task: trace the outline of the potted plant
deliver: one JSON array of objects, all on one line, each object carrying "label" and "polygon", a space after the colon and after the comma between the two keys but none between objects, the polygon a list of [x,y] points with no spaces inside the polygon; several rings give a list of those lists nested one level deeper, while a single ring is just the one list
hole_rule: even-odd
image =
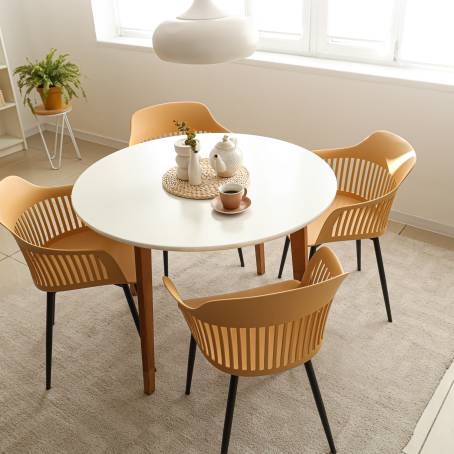
[{"label": "potted plant", "polygon": [[186,135],[186,139],[181,139],[175,143],[175,150],[177,154],[176,160],[177,164],[177,177],[183,180],[188,180],[191,185],[201,185],[201,167],[198,153],[200,148],[200,144],[196,137],[196,132],[183,121],[181,122],[174,120],[174,123],[180,133]]},{"label": "potted plant", "polygon": [[28,105],[33,114],[34,110],[31,98],[33,90],[36,89],[40,95],[46,110],[57,110],[63,108],[63,99],[65,104],[69,103],[71,99],[81,96],[87,98],[80,82],[81,75],[79,67],[75,64],[68,61],[68,54],[62,54],[55,56],[57,50],[52,48],[43,60],[33,62],[27,59],[27,64],[16,68],[14,74],[18,76],[18,86],[23,97],[24,105]]}]

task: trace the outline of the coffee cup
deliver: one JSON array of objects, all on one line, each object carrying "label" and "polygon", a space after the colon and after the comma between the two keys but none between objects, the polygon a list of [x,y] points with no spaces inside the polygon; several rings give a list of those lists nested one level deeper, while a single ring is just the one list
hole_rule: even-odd
[{"label": "coffee cup", "polygon": [[240,184],[234,183],[227,183],[219,188],[219,192],[221,201],[225,209],[229,210],[233,210],[238,209],[241,203],[242,199],[246,197],[247,193],[247,189]]}]

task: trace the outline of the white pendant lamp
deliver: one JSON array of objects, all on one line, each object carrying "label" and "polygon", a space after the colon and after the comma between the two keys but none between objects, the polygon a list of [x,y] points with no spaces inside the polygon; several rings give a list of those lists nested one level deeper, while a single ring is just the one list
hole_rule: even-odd
[{"label": "white pendant lamp", "polygon": [[212,0],[194,0],[192,6],[183,14],[173,20],[166,21],[160,24],[153,35],[153,48],[160,59],[171,62],[187,64],[210,64],[226,62],[244,58],[252,54],[256,49],[258,35],[250,18],[242,16],[229,16],[214,4]]}]

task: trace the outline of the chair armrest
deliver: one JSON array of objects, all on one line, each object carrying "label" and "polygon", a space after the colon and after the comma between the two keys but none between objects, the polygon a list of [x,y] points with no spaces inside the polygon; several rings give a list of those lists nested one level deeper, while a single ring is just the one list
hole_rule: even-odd
[{"label": "chair armrest", "polygon": [[33,245],[16,236],[18,243],[31,272],[35,285],[41,290],[49,292],[63,291],[104,285],[128,283],[126,278],[116,261],[108,252],[101,250],[78,250],[52,249]]},{"label": "chair armrest", "polygon": [[176,301],[177,303],[182,305],[185,306],[184,302],[175,285],[171,279],[165,276],[163,278],[163,283],[166,288],[170,294]]},{"label": "chair armrest", "polygon": [[388,222],[389,214],[398,188],[380,197],[367,201],[349,205],[335,209],[328,217],[324,223],[315,244],[322,244],[342,240],[348,240],[378,237],[385,233]]}]

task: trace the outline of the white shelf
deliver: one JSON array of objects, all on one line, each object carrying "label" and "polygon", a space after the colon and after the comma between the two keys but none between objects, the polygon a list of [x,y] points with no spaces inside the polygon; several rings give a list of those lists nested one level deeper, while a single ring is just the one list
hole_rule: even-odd
[{"label": "white shelf", "polygon": [[0,106],[0,158],[19,151],[28,149],[21,120],[14,88],[15,82],[11,73],[4,43],[3,36],[0,29],[0,90],[2,90],[4,99],[7,101],[6,104]]},{"label": "white shelf", "polygon": [[16,106],[16,103],[12,102],[7,102],[4,106],[0,105],[0,111],[2,111]]},{"label": "white shelf", "polygon": [[11,136],[7,135],[2,135],[4,136],[0,136],[0,151],[10,148],[23,143],[23,139],[21,138]]}]

